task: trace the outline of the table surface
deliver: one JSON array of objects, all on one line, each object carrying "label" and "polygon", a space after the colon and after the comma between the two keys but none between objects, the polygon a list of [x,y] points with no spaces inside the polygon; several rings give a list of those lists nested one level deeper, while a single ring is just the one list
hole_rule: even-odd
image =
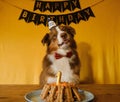
[{"label": "table surface", "polygon": [[[79,87],[80,89],[92,92],[95,96],[95,99],[91,102],[120,102],[120,85],[118,84],[119,85],[109,84],[102,85],[98,84],[83,84],[79,85]],[[39,90],[39,85],[0,85],[0,102],[25,102],[24,97],[25,94],[34,90]]]}]

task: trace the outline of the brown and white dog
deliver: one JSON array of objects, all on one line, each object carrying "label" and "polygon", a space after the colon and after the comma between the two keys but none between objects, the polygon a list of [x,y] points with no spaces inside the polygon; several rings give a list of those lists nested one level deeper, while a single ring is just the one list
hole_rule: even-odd
[{"label": "brown and white dog", "polygon": [[43,87],[45,83],[51,83],[56,82],[56,75],[58,71],[61,71],[62,73],[61,81],[64,82],[70,82],[79,83],[80,81],[80,77],[79,79],[80,73],[80,62],[76,48],[77,48],[76,43],[74,39],[75,32],[74,28],[73,28],[69,26],[57,26],[53,28],[52,28],[50,32],[51,33],[47,33],[42,40],[42,43],[47,45],[47,53],[44,58],[43,61],[43,69],[40,76],[40,84],[41,88]]}]

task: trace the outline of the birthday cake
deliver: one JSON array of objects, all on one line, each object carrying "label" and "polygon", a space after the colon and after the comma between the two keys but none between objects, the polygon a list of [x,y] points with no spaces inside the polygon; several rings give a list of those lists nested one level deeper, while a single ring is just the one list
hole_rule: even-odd
[{"label": "birthday cake", "polygon": [[57,83],[49,83],[45,84],[40,95],[40,98],[46,102],[73,102],[77,101],[82,102],[80,101],[84,100],[85,96],[84,95],[84,90],[83,92],[79,92],[78,89],[77,85],[73,83],[64,82],[60,82],[60,76],[58,76],[57,81]]}]

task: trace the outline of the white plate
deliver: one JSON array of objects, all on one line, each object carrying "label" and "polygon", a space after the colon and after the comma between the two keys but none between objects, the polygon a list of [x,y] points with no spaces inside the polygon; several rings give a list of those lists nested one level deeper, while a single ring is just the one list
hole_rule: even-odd
[{"label": "white plate", "polygon": [[[40,96],[41,90],[36,90],[28,93],[24,96],[26,101],[29,102],[44,102],[44,101],[40,99]],[[88,102],[94,99],[94,95],[90,92],[88,91],[84,91],[85,97],[85,99],[81,102]],[[84,92],[82,90],[78,90],[80,94],[82,92]]]}]

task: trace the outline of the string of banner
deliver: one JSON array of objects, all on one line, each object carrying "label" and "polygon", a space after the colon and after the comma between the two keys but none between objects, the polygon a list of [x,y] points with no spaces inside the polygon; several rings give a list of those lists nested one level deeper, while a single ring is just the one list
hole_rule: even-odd
[{"label": "string of banner", "polygon": [[[53,1],[39,0],[35,0],[33,11],[32,12],[28,10],[23,9],[19,7],[8,2],[7,3],[19,9],[22,9],[22,11],[20,15],[19,20],[25,19],[23,20],[26,20],[24,21],[28,23],[32,22],[36,25],[44,24],[42,25],[47,26],[48,26],[48,18],[49,18],[54,21],[55,21],[57,25],[64,24],[64,25],[68,25],[72,23],[78,24],[81,20],[88,21],[89,17],[95,17],[95,16],[91,8],[91,7],[96,5],[105,0],[102,0],[93,5],[91,5],[91,6],[84,9],[81,9],[80,3],[79,0],[71,0],[57,1]],[[57,9],[60,12],[64,12],[66,10],[73,11],[77,8],[80,10],[72,13],[64,14],[59,13],[61,14],[59,15],[52,15],[44,14],[40,14],[33,12],[34,11],[39,10],[41,12],[45,12],[47,10],[51,12],[52,13],[54,13]]]}]

